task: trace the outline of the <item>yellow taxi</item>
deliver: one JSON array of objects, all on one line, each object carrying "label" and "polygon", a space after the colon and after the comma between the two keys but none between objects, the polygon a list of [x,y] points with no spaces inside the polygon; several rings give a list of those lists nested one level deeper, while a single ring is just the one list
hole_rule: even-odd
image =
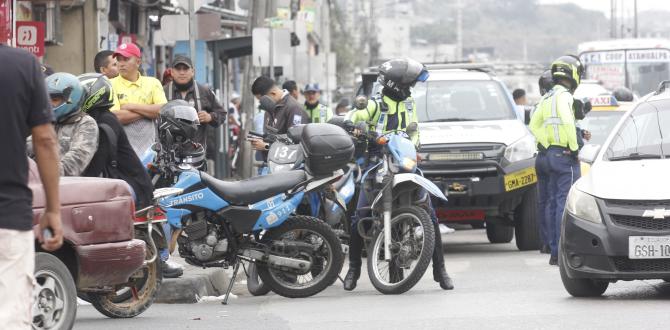
[{"label": "yellow taxi", "polygon": [[[588,141],[584,141],[586,145],[602,145],[610,133],[626,111],[630,109],[634,102],[618,102],[615,97],[610,94],[603,94],[589,98],[592,106],[591,112],[587,113],[584,119],[578,122],[578,126],[584,130],[588,130],[591,134],[591,139]],[[581,175],[584,176],[589,172],[590,168],[589,164],[581,162]]]}]

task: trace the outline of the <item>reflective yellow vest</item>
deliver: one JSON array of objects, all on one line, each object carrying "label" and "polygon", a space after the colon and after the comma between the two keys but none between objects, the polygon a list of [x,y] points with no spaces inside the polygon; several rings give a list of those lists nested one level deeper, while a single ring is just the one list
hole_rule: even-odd
[{"label": "reflective yellow vest", "polygon": [[543,96],[531,118],[529,127],[538,142],[544,147],[557,146],[567,148],[572,151],[577,151],[579,148],[577,141],[576,126],[574,115],[572,108],[573,102],[573,98],[569,91],[562,85],[557,84],[551,91]]}]

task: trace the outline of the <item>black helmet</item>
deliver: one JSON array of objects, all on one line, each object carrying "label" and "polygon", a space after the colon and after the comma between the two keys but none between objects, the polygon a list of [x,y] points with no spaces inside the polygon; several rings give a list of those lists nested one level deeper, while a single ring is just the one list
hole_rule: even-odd
[{"label": "black helmet", "polygon": [[[162,143],[178,142],[179,143],[194,139],[198,128],[199,122],[197,112],[189,103],[183,100],[173,100],[164,105],[160,110],[158,130],[159,128],[159,136]],[[164,140],[169,132],[169,141],[164,141]]]},{"label": "black helmet", "polygon": [[542,95],[543,95],[550,91],[554,86],[555,85],[552,77],[552,73],[551,70],[547,70],[543,72],[538,81],[539,88],[541,96]]},{"label": "black helmet", "polygon": [[551,68],[552,78],[556,84],[560,78],[565,78],[569,80],[571,84],[571,90],[575,90],[579,85],[584,72],[584,68],[579,58],[573,55],[564,55],[552,62]]},{"label": "black helmet", "polygon": [[112,86],[110,82],[105,75],[96,73],[88,73],[77,76],[84,90],[84,101],[81,107],[82,112],[89,112],[95,109],[108,109],[112,107],[114,103],[113,101]]},{"label": "black helmet", "polygon": [[613,95],[616,99],[617,101],[626,102],[630,102],[634,101],[634,97],[633,92],[629,89],[625,87],[618,87],[620,88],[615,89],[613,93]]},{"label": "black helmet", "polygon": [[427,81],[429,74],[424,65],[417,61],[410,59],[394,59],[383,63],[379,66],[378,81],[383,87],[395,95],[404,99],[410,96],[410,88],[414,86],[417,81]]},{"label": "black helmet", "polygon": [[184,165],[189,165],[196,169],[202,169],[206,161],[205,156],[206,156],[204,147],[200,143],[196,143],[188,141],[179,145],[175,150],[175,160],[177,164]]}]

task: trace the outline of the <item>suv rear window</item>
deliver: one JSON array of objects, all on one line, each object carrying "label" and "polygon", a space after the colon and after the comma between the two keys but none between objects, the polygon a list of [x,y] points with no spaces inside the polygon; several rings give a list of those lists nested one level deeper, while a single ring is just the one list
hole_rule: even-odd
[{"label": "suv rear window", "polygon": [[434,81],[429,81],[417,84],[413,90],[412,95],[416,103],[419,122],[462,121],[471,121],[517,119],[506,91],[497,81],[489,80],[475,81],[452,80]]}]

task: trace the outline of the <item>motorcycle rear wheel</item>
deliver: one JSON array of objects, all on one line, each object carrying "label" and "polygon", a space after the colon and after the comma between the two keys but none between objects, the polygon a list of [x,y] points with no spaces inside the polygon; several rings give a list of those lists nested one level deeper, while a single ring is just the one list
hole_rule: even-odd
[{"label": "motorcycle rear wheel", "polygon": [[[158,293],[163,279],[162,272],[162,264],[160,256],[157,256],[153,262],[141,269],[142,277],[138,278],[130,278],[130,286],[119,286],[115,292],[107,293],[87,293],[86,295],[93,307],[105,316],[112,318],[132,318],[142,313],[152,305]],[[147,259],[153,258],[153,249],[148,247],[149,242],[145,240],[147,247]]]},{"label": "motorcycle rear wheel", "polygon": [[[434,226],[425,210],[416,206],[394,209],[391,220],[392,245],[391,250],[392,255],[391,260],[387,262],[384,257],[384,232],[380,229],[374,234],[367,259],[368,274],[371,282],[378,291],[384,294],[401,294],[411,289],[423,276],[431,260],[435,242]],[[409,269],[409,273],[404,269]]]},{"label": "motorcycle rear wheel", "polygon": [[289,240],[304,242],[320,246],[313,254],[309,255],[302,253],[286,256],[293,258],[305,259],[315,265],[314,260],[319,259],[318,268],[318,274],[313,274],[312,269],[304,274],[297,274],[280,270],[264,264],[257,264],[258,273],[263,281],[271,287],[272,291],[282,296],[292,298],[301,298],[314,295],[324,290],[336,281],[344,262],[344,256],[339,239],[330,227],[323,222],[309,216],[294,216],[285,221],[280,227],[270,230],[266,235],[268,244],[272,245],[273,241]]}]

